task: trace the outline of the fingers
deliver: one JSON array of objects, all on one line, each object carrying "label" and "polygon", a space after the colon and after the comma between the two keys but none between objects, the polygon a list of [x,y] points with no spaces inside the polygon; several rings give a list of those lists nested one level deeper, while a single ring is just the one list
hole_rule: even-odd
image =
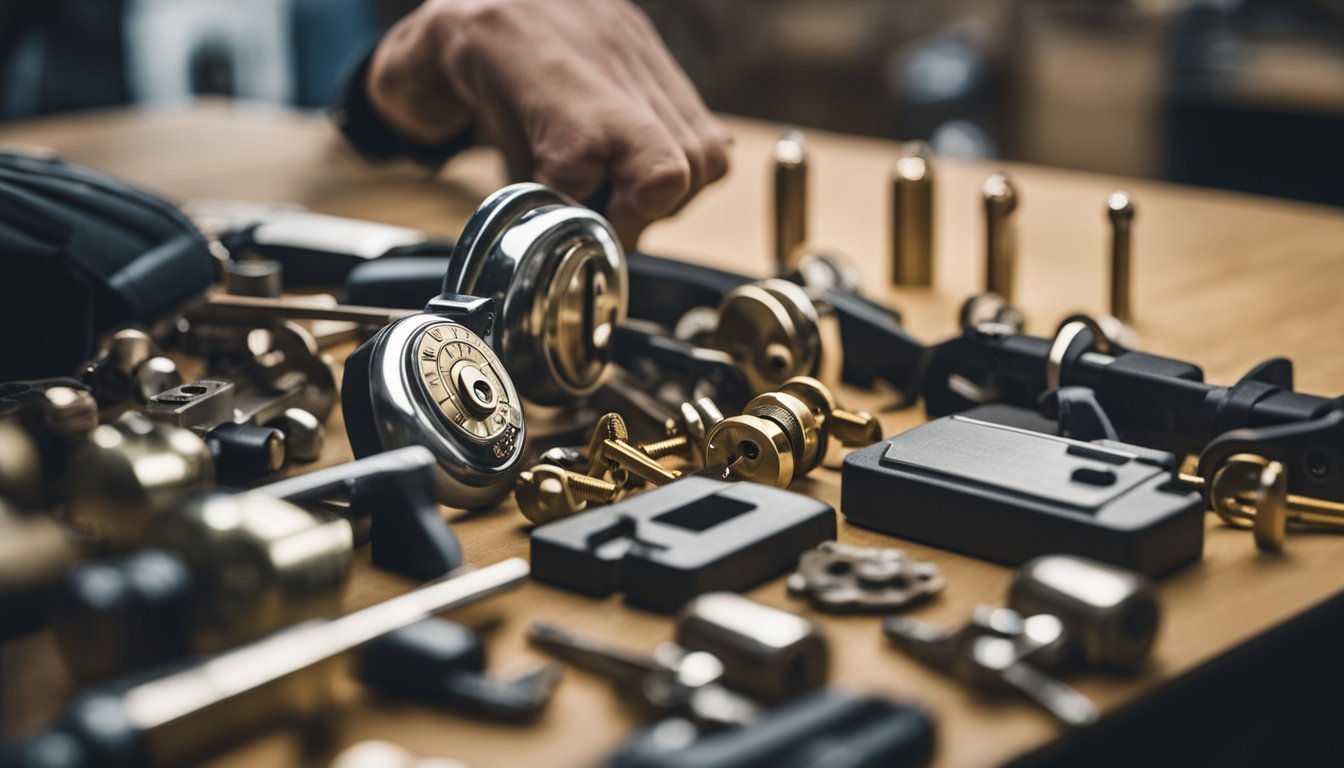
[{"label": "fingers", "polygon": [[691,185],[691,168],[685,151],[666,125],[650,111],[627,114],[627,119],[614,126],[611,136],[612,155],[610,173],[612,192],[606,216],[627,248],[634,248],[640,234],[650,223],[673,212],[687,196]]},{"label": "fingers", "polygon": [[691,191],[691,197],[701,188],[723,177],[729,168],[728,149],[730,141],[727,131],[712,115],[689,78],[668,52],[647,16],[636,9],[631,15],[631,22],[627,33],[636,43],[634,48],[640,52],[649,79],[657,90],[676,111],[687,130],[683,142],[693,167],[700,171]]},{"label": "fingers", "polygon": [[705,186],[722,177],[728,170],[727,134],[712,116],[643,13],[625,0],[575,0],[561,5],[549,0],[447,0],[425,4],[422,16],[434,20],[440,69],[461,101],[473,109],[483,136],[502,148],[513,178],[531,178],[583,201],[607,182],[611,191],[606,215],[626,246],[631,246],[649,222],[674,213]]}]

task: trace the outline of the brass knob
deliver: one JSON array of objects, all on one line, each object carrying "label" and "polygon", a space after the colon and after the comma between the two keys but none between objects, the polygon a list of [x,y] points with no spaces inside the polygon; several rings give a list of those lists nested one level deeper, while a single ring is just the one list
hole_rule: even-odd
[{"label": "brass knob", "polygon": [[807,377],[795,377],[786,381],[778,391],[761,394],[748,403],[744,414],[723,420],[710,431],[705,450],[705,466],[725,466],[725,478],[758,482],[783,487],[820,465],[826,455],[832,436],[844,446],[868,445],[881,439],[880,423],[871,414],[846,410],[839,407],[831,390],[817,380]]}]

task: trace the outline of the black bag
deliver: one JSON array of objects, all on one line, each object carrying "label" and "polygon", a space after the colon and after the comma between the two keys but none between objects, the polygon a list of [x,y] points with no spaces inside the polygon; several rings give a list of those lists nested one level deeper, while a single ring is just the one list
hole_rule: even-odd
[{"label": "black bag", "polygon": [[215,279],[215,263],[204,238],[177,208],[163,200],[96,171],[71,163],[0,151],[0,381],[71,374],[93,354],[98,335],[117,326],[147,324],[209,287]]}]

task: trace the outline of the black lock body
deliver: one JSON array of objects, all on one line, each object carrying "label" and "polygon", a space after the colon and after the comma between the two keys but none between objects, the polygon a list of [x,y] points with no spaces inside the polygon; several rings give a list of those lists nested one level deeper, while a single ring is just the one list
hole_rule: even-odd
[{"label": "black lock body", "polygon": [[848,455],[843,465],[842,510],[850,522],[901,537],[931,544],[1008,565],[1019,565],[1036,556],[1055,553],[1078,554],[1151,575],[1163,574],[1202,556],[1205,502],[1199,493],[1176,481],[1173,456],[1117,442],[1090,443],[954,416],[940,419]]},{"label": "black lock body", "polygon": [[538,527],[531,534],[532,574],[538,580],[597,597],[624,591],[628,602],[656,611],[673,612],[693,597],[711,591],[744,589],[792,569],[801,553],[836,535],[834,509],[821,501],[784,490],[748,482],[728,483],[701,477],[688,477],[619,502]]}]

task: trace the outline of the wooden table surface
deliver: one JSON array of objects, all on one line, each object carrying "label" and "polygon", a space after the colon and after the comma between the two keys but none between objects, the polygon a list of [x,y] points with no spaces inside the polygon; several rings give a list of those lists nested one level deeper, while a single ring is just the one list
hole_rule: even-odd
[{"label": "wooden table surface", "polygon": [[[1106,260],[1105,195],[1123,186],[1136,200],[1134,301],[1143,350],[1198,362],[1211,382],[1229,384],[1264,357],[1283,355],[1296,360],[1298,389],[1331,396],[1344,392],[1344,300],[1344,210],[1029,166],[946,161],[938,163],[936,288],[889,289],[885,180],[895,149],[887,142],[811,132],[813,239],[851,256],[863,271],[865,290],[900,307],[913,334],[931,343],[952,335],[956,307],[982,283],[979,184],[993,170],[1007,169],[1021,193],[1018,298],[1033,333],[1048,334],[1069,311],[1104,311]],[[249,105],[211,103],[176,111],[96,113],[0,127],[0,141],[40,145],[181,200],[198,197],[296,202],[321,212],[413,226],[453,238],[478,201],[503,183],[502,163],[489,151],[472,151],[434,178],[407,166],[368,169],[351,156],[322,118]],[[1204,559],[1161,582],[1164,620],[1150,666],[1137,677],[1076,676],[1070,680],[1109,712],[1344,590],[1344,538],[1297,534],[1279,556],[1257,552],[1248,533],[1224,528],[1209,514]],[[602,680],[570,669],[545,715],[530,727],[509,727],[361,694],[351,685],[340,741],[388,738],[423,756],[452,756],[472,765],[587,765],[609,751],[640,724]],[[1064,733],[1060,725],[1018,700],[985,700],[913,662],[885,644],[876,618],[820,615],[786,595],[782,577],[747,593],[761,602],[806,613],[824,627],[833,646],[833,682],[922,704],[937,719],[939,765],[991,765],[1031,752]],[[648,231],[641,249],[764,276],[769,271],[769,149],[782,127],[727,118],[735,139],[732,173],[673,219]],[[487,635],[492,668],[507,671],[544,658],[524,645],[523,632],[532,619],[552,620],[639,649],[649,649],[671,635],[671,619],[625,607],[618,597],[597,601],[533,582],[459,615],[470,622],[499,622]],[[1001,603],[1012,570],[848,526],[841,517],[840,540],[859,545],[899,545],[940,565],[949,583],[943,594],[911,615],[950,624],[962,622],[977,603]],[[529,552],[525,522],[511,501],[486,514],[449,513],[470,562],[478,565]],[[216,766],[295,765],[300,757],[292,734],[276,733],[240,744],[209,763]],[[34,663],[22,690],[37,691],[21,708],[28,727],[44,721],[63,701],[69,688],[52,663]],[[409,589],[411,583],[370,569],[364,552],[346,594],[349,610]],[[922,422],[922,410],[891,411],[881,394],[844,390],[843,400],[879,413],[887,435]],[[821,468],[794,488],[839,505],[839,473]],[[322,466],[350,458],[336,412]],[[40,634],[21,649],[40,658],[51,653]]]}]

